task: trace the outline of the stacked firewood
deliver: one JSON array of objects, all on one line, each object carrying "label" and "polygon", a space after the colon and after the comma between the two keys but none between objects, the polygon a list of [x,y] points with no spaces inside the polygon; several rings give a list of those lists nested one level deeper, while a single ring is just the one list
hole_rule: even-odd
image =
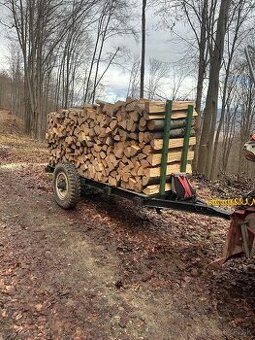
[{"label": "stacked firewood", "polygon": [[[87,178],[149,195],[159,193],[161,156],[163,141],[165,103],[143,100],[135,100],[129,99],[125,102],[119,101],[114,104],[98,101],[96,105],[85,105],[83,109],[62,110],[48,114],[48,131],[46,136],[50,151],[50,165],[54,166],[60,162],[73,162],[81,175]],[[188,105],[192,105],[192,102],[173,102],[167,170],[168,180],[172,173],[180,172],[180,168]],[[196,142],[194,127],[192,128],[189,143],[187,173],[191,173],[191,162],[194,156],[193,146]],[[166,183],[166,190],[170,189],[170,183]],[[193,117],[197,115],[194,110]]]}]

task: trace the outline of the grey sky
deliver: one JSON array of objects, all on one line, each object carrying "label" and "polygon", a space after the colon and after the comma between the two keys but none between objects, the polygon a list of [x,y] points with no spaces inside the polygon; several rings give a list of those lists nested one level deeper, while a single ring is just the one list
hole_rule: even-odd
[{"label": "grey sky", "polygon": [[[173,63],[170,67],[168,78],[162,82],[161,87],[164,93],[171,99],[172,89],[174,86],[174,76],[176,78],[180,67],[173,64],[182,58],[184,53],[184,44],[178,43],[176,37],[172,32],[162,29],[156,29],[159,18],[155,16],[153,12],[150,9],[147,13],[147,23],[146,46],[146,60],[147,72],[148,70],[148,64],[149,58],[155,58],[165,62],[169,62]],[[104,79],[104,83],[106,86],[106,96],[115,99],[116,95],[119,97],[126,97],[130,73],[124,72],[121,68],[111,67]],[[181,96],[189,95],[189,98],[194,98],[195,94],[195,82],[194,77],[187,76],[181,85],[180,90],[178,93]],[[135,57],[139,58],[140,52],[140,41],[136,42],[134,38],[130,37],[124,37],[125,45]],[[177,24],[175,28],[180,34],[188,34],[185,27],[181,24]],[[109,48],[110,48],[114,45],[123,44],[122,39],[118,39],[111,42]],[[193,65],[186,65],[188,70],[194,68]]]},{"label": "grey sky", "polygon": [[[179,60],[184,54],[183,44],[177,42],[173,33],[162,29],[156,29],[159,18],[155,16],[152,10],[148,10],[147,15],[146,53],[147,72],[149,58],[155,58],[165,62],[169,62],[173,63]],[[103,82],[105,89],[104,99],[111,101],[125,98],[127,91],[130,75],[128,71],[116,66],[111,66],[104,78]],[[134,57],[139,58],[140,52],[140,41],[136,42],[134,38],[130,36],[126,36],[109,41],[108,45],[106,45],[105,52],[112,51],[114,46],[125,46],[131,53],[131,59]],[[9,52],[8,48],[9,42],[6,37],[8,34],[8,29],[1,26],[0,35],[0,69],[8,68],[8,58]],[[170,68],[168,77],[162,81],[161,87],[162,91],[167,97],[171,98],[172,94],[172,90],[174,86],[175,78],[178,78],[179,68],[177,65],[171,65]],[[189,98],[194,98],[195,92],[194,93],[195,84],[194,77],[187,76],[181,84],[178,94],[181,97],[189,96]],[[183,33],[187,34],[186,28],[185,28],[180,24],[175,27],[182,35]],[[124,65],[128,68],[131,68],[131,60]],[[186,65],[188,70],[193,65]],[[141,25],[138,20],[138,25]],[[102,69],[105,67],[102,64]]]}]

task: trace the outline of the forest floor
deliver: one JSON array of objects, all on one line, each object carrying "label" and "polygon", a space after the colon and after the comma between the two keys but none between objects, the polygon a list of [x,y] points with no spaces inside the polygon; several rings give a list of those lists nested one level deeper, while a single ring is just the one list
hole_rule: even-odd
[{"label": "forest floor", "polygon": [[[242,259],[232,260],[219,269],[207,265],[220,255],[229,223],[221,219],[168,210],[159,215],[155,211],[140,208],[122,199],[110,199],[97,195],[84,198],[73,211],[64,211],[56,205],[53,199],[50,180],[44,172],[47,156],[46,144],[33,141],[19,132],[20,121],[5,111],[0,112],[0,339],[57,339],[61,340],[80,339],[102,340],[107,339],[193,340],[255,339],[255,262]],[[201,181],[198,190],[202,196],[210,197],[215,187]]]}]

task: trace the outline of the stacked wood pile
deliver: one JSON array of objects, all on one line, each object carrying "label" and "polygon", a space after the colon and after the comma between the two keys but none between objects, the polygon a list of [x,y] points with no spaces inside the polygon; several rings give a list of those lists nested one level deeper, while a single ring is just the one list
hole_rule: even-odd
[{"label": "stacked wood pile", "polygon": [[[143,100],[134,100],[130,99],[125,102],[120,101],[114,104],[98,101],[96,105],[85,105],[82,110],[72,109],[52,113],[48,115],[48,132],[46,136],[50,151],[50,165],[54,166],[59,162],[74,162],[80,174],[90,179],[150,195],[159,192],[160,169],[163,138],[165,102],[155,102]],[[173,173],[180,172],[180,165],[182,154],[183,138],[185,129],[188,105],[194,104],[190,102],[173,102],[173,110],[171,118],[171,124],[167,171],[168,177]],[[196,143],[195,132],[192,127],[191,136],[189,142],[188,163],[186,172],[191,173],[191,162],[194,156],[193,147]],[[165,189],[170,189],[168,182]],[[196,116],[195,110],[192,116]]]}]

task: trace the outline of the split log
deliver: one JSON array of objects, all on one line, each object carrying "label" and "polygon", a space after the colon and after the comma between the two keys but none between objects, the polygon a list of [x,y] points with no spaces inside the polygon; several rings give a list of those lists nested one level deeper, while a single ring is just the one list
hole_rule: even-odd
[{"label": "split log", "polygon": [[[165,102],[159,101],[160,102],[151,101],[147,101],[145,104],[145,111],[149,113],[149,114],[156,113],[164,113],[166,105]],[[176,111],[185,110],[187,109],[189,105],[195,106],[195,103],[191,101],[173,101],[172,107],[172,111]]]},{"label": "split log", "polygon": [[[153,195],[158,193],[160,189],[160,185],[158,184],[154,184],[156,185],[150,185],[144,188],[146,189],[143,189],[143,193],[147,195]],[[171,189],[171,185],[170,183],[166,183],[165,188],[166,191],[170,191]]]},{"label": "split log", "polygon": [[[170,139],[169,141],[169,145],[168,147],[169,149],[181,147],[183,146],[184,140],[183,138],[178,138],[174,139]],[[155,150],[162,150],[163,146],[163,140],[161,139],[154,139],[156,140],[152,140],[150,144],[154,151]],[[189,146],[193,146],[196,145],[196,137],[191,137],[189,140]]]},{"label": "split log", "polygon": [[[168,163],[173,162],[180,162],[182,158],[182,148],[176,149],[170,149],[167,160]],[[150,153],[146,159],[152,167],[160,164],[161,162],[162,154],[160,153]],[[194,152],[193,150],[189,150],[188,153],[187,159],[188,161],[192,161],[194,157]]]},{"label": "split log", "polygon": [[[145,177],[149,178],[156,177],[160,177],[161,168],[159,167],[150,167],[152,168],[148,168],[144,169]],[[175,163],[173,164],[168,164],[167,167],[166,171],[166,175],[170,175],[173,173],[177,173],[181,172],[180,165],[180,163]],[[188,173],[192,173],[191,165],[187,163],[187,167],[186,172]]]}]

